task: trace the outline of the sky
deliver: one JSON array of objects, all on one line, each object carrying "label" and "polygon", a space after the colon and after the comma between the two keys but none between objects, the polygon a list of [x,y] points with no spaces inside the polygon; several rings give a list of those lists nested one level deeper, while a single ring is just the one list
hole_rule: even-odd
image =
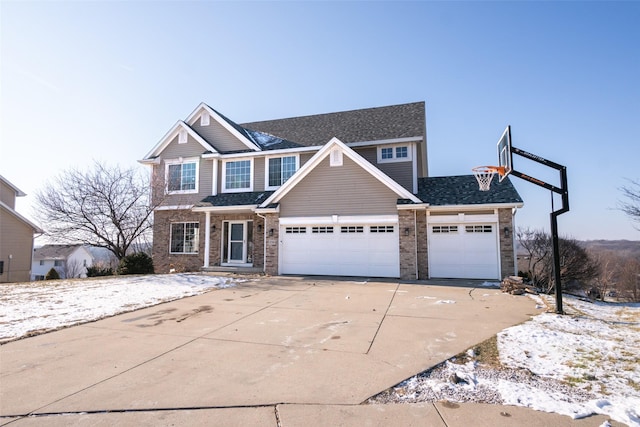
[{"label": "sky", "polygon": [[[44,183],[68,169],[89,167],[94,159],[127,167],[143,167],[137,163],[171,128],[203,102],[239,123],[423,101],[426,105],[429,175],[438,176],[470,174],[472,166],[497,164],[496,143],[507,124],[512,126],[513,145],[568,167],[570,212],[559,216],[560,235],[583,240],[602,239],[640,240],[640,232],[617,206],[624,199],[619,188],[640,177],[640,25],[640,1],[485,2],[233,2],[109,1],[37,2],[0,0],[0,174],[28,194],[17,201],[17,210],[29,218],[35,218],[34,196]],[[549,229],[550,191],[514,177],[512,181],[526,203],[516,216],[517,226]],[[559,173],[516,156],[514,169],[557,186]]]}]

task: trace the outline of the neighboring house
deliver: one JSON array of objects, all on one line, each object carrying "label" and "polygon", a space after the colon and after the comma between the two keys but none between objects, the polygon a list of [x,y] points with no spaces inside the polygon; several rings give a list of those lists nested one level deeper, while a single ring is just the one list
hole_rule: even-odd
[{"label": "neighboring house", "polygon": [[14,282],[29,281],[34,242],[34,234],[44,233],[39,227],[24,217],[15,210],[16,198],[26,196],[24,192],[0,175],[0,282]]},{"label": "neighboring house", "polygon": [[490,191],[481,192],[473,175],[441,177],[428,177],[425,107],[424,102],[242,124],[237,124],[205,104],[200,104],[184,121],[179,120],[140,162],[153,168],[154,182],[165,182],[154,189],[154,201],[159,204],[154,213],[153,256],[156,272],[221,268],[261,270],[268,274],[335,275],[402,278],[406,280],[443,277],[497,279],[515,272],[513,217],[522,200],[508,179],[500,182],[495,178]]},{"label": "neighboring house", "polygon": [[50,244],[35,249],[32,268],[32,280],[43,280],[51,268],[55,268],[61,278],[87,278],[87,267],[93,266],[93,256],[89,250],[84,246],[79,244],[73,245],[62,245]]}]

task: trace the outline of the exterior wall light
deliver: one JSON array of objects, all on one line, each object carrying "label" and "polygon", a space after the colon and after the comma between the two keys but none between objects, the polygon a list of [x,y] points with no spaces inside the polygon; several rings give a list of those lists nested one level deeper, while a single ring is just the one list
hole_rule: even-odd
[{"label": "exterior wall light", "polygon": [[271,238],[274,234],[274,230],[272,227],[269,231],[269,235]]},{"label": "exterior wall light", "polygon": [[503,232],[504,232],[504,236],[505,238],[509,238],[510,236],[510,229],[508,227],[504,227]]},{"label": "exterior wall light", "polygon": [[410,230],[408,227],[404,229],[404,232],[405,236],[409,236],[410,232]]}]

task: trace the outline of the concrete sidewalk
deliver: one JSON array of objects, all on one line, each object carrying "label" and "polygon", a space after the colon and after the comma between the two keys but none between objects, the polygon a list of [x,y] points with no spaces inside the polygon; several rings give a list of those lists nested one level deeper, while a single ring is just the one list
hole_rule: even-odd
[{"label": "concrete sidewalk", "polygon": [[505,328],[529,319],[536,312],[532,299],[504,294],[498,290],[463,286],[422,285],[315,278],[274,277],[248,281],[236,287],[211,292],[0,346],[0,424],[19,425],[252,425],[285,426],[308,425],[432,425],[436,426],[501,425],[600,426],[606,417],[592,417],[580,421],[521,408],[471,404],[361,405],[366,399],[466,349]]}]

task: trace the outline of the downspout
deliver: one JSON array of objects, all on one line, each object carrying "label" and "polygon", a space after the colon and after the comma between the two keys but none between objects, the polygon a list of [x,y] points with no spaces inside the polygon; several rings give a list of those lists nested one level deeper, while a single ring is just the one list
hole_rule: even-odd
[{"label": "downspout", "polygon": [[204,264],[204,268],[208,268],[210,263],[210,233],[211,223],[210,212],[206,210],[205,215],[205,243]]},{"label": "downspout", "polygon": [[267,232],[266,221],[266,217],[254,211],[256,215],[264,220],[263,233],[263,271],[266,272],[266,246],[267,248],[266,241]]}]

